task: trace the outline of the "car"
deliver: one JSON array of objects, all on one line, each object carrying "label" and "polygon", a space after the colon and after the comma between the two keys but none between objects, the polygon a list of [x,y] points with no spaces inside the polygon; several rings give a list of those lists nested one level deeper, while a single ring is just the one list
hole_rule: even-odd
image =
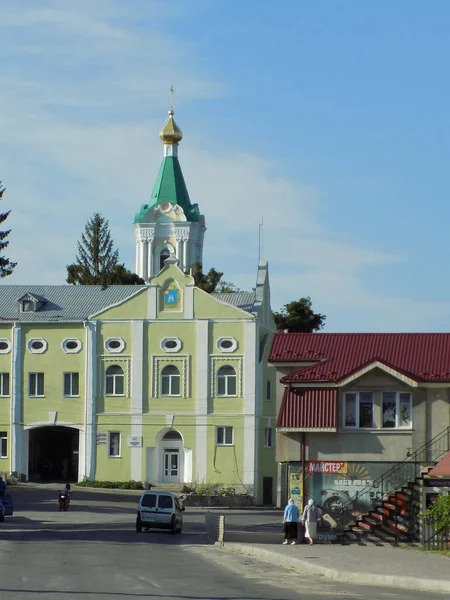
[{"label": "car", "polygon": [[181,533],[183,526],[183,517],[182,513],[185,509],[180,503],[176,495],[168,492],[156,491],[149,491],[142,494],[139,501],[136,522],[136,531],[140,532],[144,529],[148,531],[151,528],[169,530],[172,534]]}]

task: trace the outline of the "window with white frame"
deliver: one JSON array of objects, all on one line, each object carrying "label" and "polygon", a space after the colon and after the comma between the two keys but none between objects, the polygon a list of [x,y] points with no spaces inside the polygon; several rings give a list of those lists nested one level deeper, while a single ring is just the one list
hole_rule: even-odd
[{"label": "window with white frame", "polygon": [[267,448],[272,448],[273,446],[273,428],[269,427],[267,427],[266,429],[265,427],[264,443],[264,447]]},{"label": "window with white frame", "polygon": [[5,354],[10,352],[11,348],[11,341],[5,338],[1,338],[3,339],[0,339],[0,353]]},{"label": "window with white frame", "polygon": [[124,373],[122,368],[118,365],[112,365],[106,369],[105,376],[105,395],[110,396],[124,396]]},{"label": "window with white frame", "polygon": [[44,396],[44,373],[29,373],[29,397],[40,397]]},{"label": "window with white frame", "polygon": [[355,392],[353,393],[346,393],[344,399],[344,426],[347,428],[374,428],[373,417],[373,392]]},{"label": "window with white frame", "polygon": [[65,372],[64,375],[64,396],[66,397],[79,396],[79,372]]},{"label": "window with white frame", "polygon": [[172,365],[168,365],[162,369],[161,374],[161,394],[164,396],[180,396],[180,371],[176,366]]},{"label": "window with white frame", "polygon": [[77,353],[81,351],[82,345],[81,340],[80,340],[76,338],[69,338],[62,341],[62,348],[65,353]]},{"label": "window with white frame", "polygon": [[28,342],[28,351],[32,353],[39,354],[46,352],[48,346],[47,341],[41,338],[38,338],[34,339],[30,339]]},{"label": "window with white frame", "polygon": [[9,389],[10,377],[9,373],[5,372],[1,373],[0,374],[0,396],[9,396]]},{"label": "window with white frame", "polygon": [[105,348],[108,352],[113,353],[118,353],[122,352],[125,348],[125,341],[121,338],[108,338],[105,342]]},{"label": "window with white frame", "polygon": [[225,446],[229,446],[233,445],[233,427],[229,426],[219,426],[216,430],[216,445]]},{"label": "window with white frame", "polygon": [[121,457],[121,436],[120,432],[108,432],[108,457]]},{"label": "window with white frame", "polygon": [[8,454],[8,443],[7,432],[0,432],[0,458],[7,458]]},{"label": "window with white frame", "polygon": [[271,382],[269,379],[266,384],[266,398],[267,400],[271,400],[271,395],[272,387]]},{"label": "window with white frame", "polygon": [[217,396],[236,396],[237,392],[237,378],[235,369],[231,366],[226,365],[220,368],[217,373]]},{"label": "window with white frame", "polygon": [[383,392],[382,397],[382,428],[410,428],[412,425],[412,398],[410,392]]}]

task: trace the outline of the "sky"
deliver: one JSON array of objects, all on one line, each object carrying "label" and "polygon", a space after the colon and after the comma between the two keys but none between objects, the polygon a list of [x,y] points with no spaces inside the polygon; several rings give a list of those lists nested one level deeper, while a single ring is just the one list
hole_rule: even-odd
[{"label": "sky", "polygon": [[175,119],[185,134],[178,153],[192,202],[197,202],[207,221],[203,257],[204,269],[215,268],[241,289],[250,290],[255,284],[258,259],[258,230],[262,221],[262,256],[269,264],[273,310],[301,297],[311,296],[314,310],[327,316],[325,331],[450,331],[449,223],[450,87],[448,68],[450,53],[450,3],[446,0],[406,0],[366,2],[359,0],[170,0],[14,0],[0,0],[3,33],[0,39],[0,178],[7,189],[0,210],[12,210],[6,223],[12,230],[6,255],[19,263],[13,274],[0,284],[63,284],[86,222],[97,211],[107,217],[122,263],[135,271],[134,214],[149,199],[163,155],[158,133],[168,114],[170,85],[175,87]]}]

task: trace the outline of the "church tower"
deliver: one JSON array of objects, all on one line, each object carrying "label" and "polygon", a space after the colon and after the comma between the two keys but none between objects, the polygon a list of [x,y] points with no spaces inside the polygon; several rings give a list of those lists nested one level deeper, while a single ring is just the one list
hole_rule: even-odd
[{"label": "church tower", "polygon": [[164,267],[165,260],[170,257],[177,257],[179,267],[186,272],[197,262],[202,263],[203,239],[206,228],[204,216],[200,214],[198,205],[191,203],[178,158],[178,146],[183,137],[181,130],[175,122],[173,108],[170,109],[168,118],[160,134],[164,150],[162,163],[151,196],[149,203],[143,205],[134,220],[136,247],[136,273],[147,282]]}]

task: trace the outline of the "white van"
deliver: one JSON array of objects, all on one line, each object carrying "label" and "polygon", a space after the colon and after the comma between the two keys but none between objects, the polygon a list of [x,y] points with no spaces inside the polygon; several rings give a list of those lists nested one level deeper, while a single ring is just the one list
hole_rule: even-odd
[{"label": "white van", "polygon": [[143,528],[148,531],[150,528],[167,529],[173,534],[182,533],[184,507],[180,505],[177,497],[173,494],[168,492],[148,491],[141,495],[138,507],[136,522],[136,531],[141,532]]}]

